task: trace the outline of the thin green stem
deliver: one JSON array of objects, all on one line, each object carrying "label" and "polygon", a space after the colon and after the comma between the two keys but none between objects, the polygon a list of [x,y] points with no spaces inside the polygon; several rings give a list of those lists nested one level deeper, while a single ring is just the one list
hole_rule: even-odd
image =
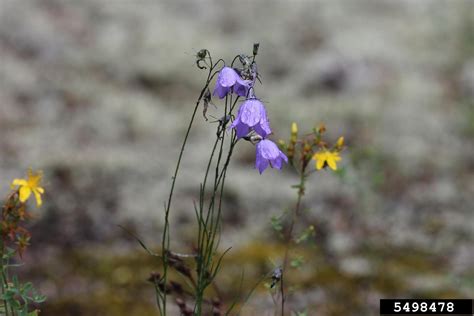
[{"label": "thin green stem", "polygon": [[290,225],[286,237],[286,241],[285,252],[282,271],[281,281],[280,285],[281,293],[281,315],[284,316],[285,308],[285,302],[286,298],[285,295],[285,291],[283,282],[283,278],[286,273],[287,268],[289,259],[289,253],[293,239],[293,232],[295,223],[298,216],[299,216],[302,198],[305,192],[305,183],[306,181],[305,166],[303,163],[302,169],[300,173],[300,176],[297,194],[297,200],[294,208],[291,215]]},{"label": "thin green stem", "polygon": [[[216,141],[214,144],[204,177],[204,182],[201,186],[199,218],[198,251],[199,255],[197,265],[198,278],[197,280],[194,315],[202,315],[202,304],[204,301],[204,292],[209,285],[213,284],[213,280],[219,268],[222,257],[218,260],[217,265],[212,262],[218,246],[218,235],[220,228],[220,219],[224,189],[225,177],[236,142],[235,132],[232,132],[228,149],[227,156],[224,160],[224,155],[226,139],[226,126],[228,122],[224,120],[219,124],[216,136]],[[215,163],[214,179],[208,205],[206,215],[204,211],[205,184],[211,171],[212,160],[218,147],[218,154]],[[224,118],[231,114],[234,103],[232,98],[226,99],[226,105],[224,111]]]},{"label": "thin green stem", "polygon": [[[9,286],[8,285],[8,281],[5,274],[4,269],[4,258],[3,260],[4,248],[3,243],[2,241],[1,250],[1,254],[0,252],[1,258],[1,264],[0,268],[1,270],[1,279],[2,277],[1,284],[2,294],[4,297],[5,293],[5,285]],[[6,301],[4,298],[3,302],[6,316],[9,316],[8,305],[7,299]]]},{"label": "thin green stem", "polygon": [[[195,116],[196,113],[199,106],[199,102],[197,102],[187,129],[185,137],[183,141],[177,163],[174,174],[172,178],[172,182],[169,196],[165,211],[165,227],[163,231],[162,242],[162,251],[163,271],[163,275],[162,282],[166,285],[167,278],[168,258],[168,251],[170,243],[169,226],[169,216],[172,199],[177,176],[184,151]],[[166,314],[166,291],[163,291],[162,303],[163,307],[163,316],[167,315]],[[201,92],[200,100],[204,92]]]},{"label": "thin green stem", "polygon": [[[168,201],[165,205],[165,222],[162,237],[162,253],[163,275],[160,281],[166,288],[167,279],[168,261],[168,257],[170,245],[169,219],[169,215],[176,181],[182,159],[187,142],[199,105],[207,90],[211,80],[214,76],[213,72],[215,65],[212,64],[212,60],[210,55],[208,52],[211,64],[205,85],[198,98],[188,125],[184,139],[181,147],[176,166],[172,180]],[[166,316],[166,290],[164,290],[160,298],[162,302],[162,316]]]}]

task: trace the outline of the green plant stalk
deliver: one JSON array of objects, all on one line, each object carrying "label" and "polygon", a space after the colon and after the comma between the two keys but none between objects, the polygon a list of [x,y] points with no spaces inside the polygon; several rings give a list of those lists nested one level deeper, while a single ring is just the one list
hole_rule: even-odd
[{"label": "green plant stalk", "polygon": [[301,202],[302,198],[305,193],[306,173],[306,166],[308,165],[303,163],[301,167],[299,182],[297,186],[297,198],[296,203],[291,216],[290,225],[286,237],[285,256],[284,254],[283,268],[280,285],[281,297],[281,315],[284,316],[285,308],[285,292],[283,280],[285,275],[288,264],[289,258],[289,253],[291,245],[293,238],[293,231],[295,223],[300,212]]},{"label": "green plant stalk", "polygon": [[[8,285],[8,281],[5,274],[4,257],[4,245],[3,238],[0,242],[0,254],[1,258],[0,262],[1,276],[2,280],[1,281],[2,295],[6,294],[5,293],[5,285],[9,286]],[[5,315],[8,316],[9,316],[9,312],[8,309],[9,308],[7,300],[4,299],[3,301],[5,310]]]},{"label": "green plant stalk", "polygon": [[[221,202],[223,194],[224,182],[225,176],[235,144],[235,136],[233,132],[227,157],[222,169],[220,169],[224,148],[226,123],[218,127],[218,131],[216,141],[212,150],[204,178],[204,182],[201,186],[199,218],[198,219],[199,226],[198,245],[198,263],[197,272],[198,276],[197,281],[194,313],[197,315],[202,315],[202,303],[204,300],[204,290],[211,284],[219,265],[218,263],[215,269],[213,266],[213,257],[217,249],[217,245],[215,246],[217,235],[219,229]],[[205,186],[213,159],[218,146],[219,151],[216,163],[214,181],[212,192],[205,220],[204,219],[204,200]],[[217,192],[220,188],[218,213],[216,214],[215,209]],[[228,102],[226,97],[226,103],[224,117],[231,114],[227,114]]]},{"label": "green plant stalk", "polygon": [[[5,289],[8,288],[8,278],[6,273],[6,269],[8,266],[8,261],[6,265],[5,264],[4,256],[5,252],[5,243],[2,237],[0,240],[0,259],[1,279],[2,295],[6,294],[5,293]],[[10,316],[9,311],[9,307],[11,308],[13,307],[9,306],[8,302],[5,298],[3,301],[4,302],[5,314],[6,316]],[[3,219],[5,206],[2,209],[2,217]],[[12,195],[8,196],[7,201],[11,198]],[[13,316],[14,314],[12,309],[12,311],[11,310]]]},{"label": "green plant stalk", "polygon": [[[165,205],[165,223],[162,236],[162,253],[163,275],[160,281],[166,288],[167,278],[167,272],[169,264],[168,261],[168,254],[170,246],[169,217],[174,189],[182,158],[195,117],[197,110],[202,99],[207,90],[210,83],[214,75],[212,73],[215,67],[219,62],[219,61],[213,66],[211,55],[208,53],[211,65],[207,77],[206,83],[197,100],[183,141],[172,180],[168,201]],[[160,297],[162,304],[158,304],[161,316],[166,316],[166,291],[165,289]]]}]

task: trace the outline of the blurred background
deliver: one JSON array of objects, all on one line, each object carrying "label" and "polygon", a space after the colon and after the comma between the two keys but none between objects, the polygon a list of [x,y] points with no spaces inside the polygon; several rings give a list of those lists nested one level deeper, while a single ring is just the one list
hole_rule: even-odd
[{"label": "blurred background", "polygon": [[[288,138],[292,120],[297,122],[302,133],[324,121],[331,141],[344,134],[348,148],[343,154],[343,173],[319,172],[310,179],[303,202],[303,223],[316,226],[315,236],[299,248],[306,264],[289,272],[294,291],[290,304],[293,310],[315,315],[378,315],[379,298],[474,298],[474,1],[462,1],[196,1],[0,0],[0,194],[6,196],[11,179],[24,176],[28,167],[44,170],[45,203],[31,223],[32,243],[25,256],[25,265],[17,269],[22,280],[31,279],[47,298],[42,315],[157,315],[152,285],[146,281],[151,271],[160,270],[156,259],[150,258],[135,240],[116,225],[122,225],[137,234],[153,249],[159,249],[163,220],[163,207],[185,129],[206,74],[195,67],[195,53],[203,47],[229,62],[237,53],[251,54],[253,43],[260,42],[258,64],[263,83],[256,93],[265,102],[274,132],[273,139]],[[297,177],[288,167],[281,172],[269,169],[261,176],[254,168],[254,147],[248,142],[239,144],[228,177],[221,248],[232,246],[218,281],[225,304],[246,293],[260,276],[273,269],[282,256],[282,247],[269,219],[287,210],[295,202]],[[173,249],[191,253],[196,234],[192,202],[196,197],[215,129],[199,115],[185,157],[171,218]],[[242,315],[273,315],[274,304],[267,290],[260,285],[242,311]],[[243,290],[238,289],[243,269]]]}]

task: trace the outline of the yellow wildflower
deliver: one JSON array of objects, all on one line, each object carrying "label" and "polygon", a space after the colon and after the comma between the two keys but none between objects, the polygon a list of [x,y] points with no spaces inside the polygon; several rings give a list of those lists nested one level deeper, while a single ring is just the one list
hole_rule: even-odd
[{"label": "yellow wildflower", "polygon": [[335,151],[333,151],[324,150],[318,152],[313,155],[312,159],[316,161],[315,166],[318,171],[327,165],[328,166],[333,170],[337,170],[337,161],[341,161],[341,157],[339,156],[339,152]]},{"label": "yellow wildflower", "polygon": [[30,168],[28,171],[28,179],[14,179],[12,183],[12,187],[19,186],[19,198],[20,202],[24,203],[30,197],[32,192],[34,195],[36,200],[37,206],[41,206],[42,202],[41,194],[44,194],[44,189],[39,186],[42,178],[42,172],[40,171],[34,174]]}]

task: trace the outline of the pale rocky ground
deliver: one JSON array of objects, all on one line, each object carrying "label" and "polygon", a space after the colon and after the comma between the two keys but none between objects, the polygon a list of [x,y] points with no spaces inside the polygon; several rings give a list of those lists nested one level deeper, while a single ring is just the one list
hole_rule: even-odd
[{"label": "pale rocky ground", "polygon": [[[266,103],[276,140],[288,137],[290,123],[295,120],[303,131],[325,121],[332,141],[344,134],[348,147],[342,163],[348,172],[343,180],[326,171],[311,178],[305,198],[308,220],[321,219],[327,224],[329,246],[339,258],[342,271],[366,274],[371,268],[369,260],[351,254],[358,244],[376,239],[398,247],[411,246],[438,254],[446,258],[450,273],[438,278],[422,276],[411,278],[412,288],[452,286],[468,297],[474,296],[474,2],[470,1],[221,1],[84,1],[60,0],[28,1],[0,0],[0,187],[2,195],[9,191],[9,180],[23,174],[29,166],[45,170],[45,203],[32,227],[36,247],[96,247],[106,245],[123,252],[124,234],[116,225],[126,224],[152,243],[157,241],[162,223],[162,209],[188,118],[206,75],[195,67],[193,55],[201,48],[208,48],[215,58],[231,60],[236,53],[251,52],[253,42],[260,42],[259,69],[264,81],[256,93]],[[270,238],[269,219],[291,204],[295,194],[289,187],[298,181],[291,172],[268,170],[261,176],[253,167],[254,148],[246,142],[239,145],[227,184],[230,197],[222,245],[236,248]],[[192,240],[193,203],[215,130],[198,116],[179,180],[172,219],[178,248]],[[318,288],[295,304],[299,307],[326,299]],[[40,281],[54,303],[55,284]],[[265,307],[269,299],[257,296],[252,304]],[[368,299],[377,307],[378,295]],[[136,246],[129,242],[126,250]]]}]

